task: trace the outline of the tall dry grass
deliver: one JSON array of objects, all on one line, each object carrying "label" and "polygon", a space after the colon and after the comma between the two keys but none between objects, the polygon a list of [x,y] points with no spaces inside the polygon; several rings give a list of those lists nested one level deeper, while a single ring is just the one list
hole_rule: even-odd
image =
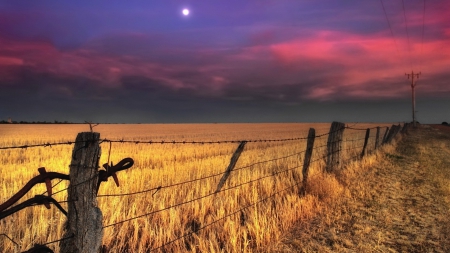
[{"label": "tall dry grass", "polygon": [[[211,195],[238,144],[160,144],[102,143],[102,154],[100,165],[109,161],[117,162],[126,157],[132,157],[136,164],[125,172],[119,172],[120,187],[116,187],[114,182],[102,183],[99,195],[111,195],[132,193],[160,187],[163,189],[125,196],[99,196],[99,206],[103,212],[104,236],[103,243],[112,252],[147,252],[189,233],[194,233],[154,251],[177,252],[263,252],[288,229],[294,221],[312,218],[318,210],[323,208],[327,200],[343,193],[343,188],[334,175],[323,174],[324,162],[323,157],[326,147],[327,135],[316,139],[310,172],[307,196],[300,197],[293,174],[301,172],[306,141],[264,142],[248,143],[233,172],[221,192]],[[315,127],[317,136],[328,132],[329,124],[179,124],[175,125],[100,125],[93,129],[101,134],[101,138],[143,141],[155,140],[178,141],[186,140],[202,141],[276,139],[306,137],[308,128]],[[37,175],[37,168],[44,167],[49,171],[67,173],[73,147],[69,145],[22,149],[0,150],[1,186],[0,204],[4,202],[21,188],[28,180]],[[50,211],[41,205],[23,210],[0,221],[0,234],[6,234],[16,242],[17,246],[5,237],[0,237],[0,247],[3,251],[26,250],[35,244],[55,241],[61,238],[65,217],[53,206]],[[2,125],[0,129],[0,147],[53,142],[73,141],[77,133],[88,129],[87,125]],[[344,137],[344,160],[349,161],[360,154],[365,131],[346,130]],[[37,185],[21,201],[45,192],[44,185]],[[54,181],[54,192],[66,189],[69,183]],[[217,174],[217,176],[171,187],[171,185]],[[63,202],[67,197],[66,190],[52,196]],[[368,145],[373,149],[374,132]],[[201,199],[182,205],[176,205],[197,198]],[[57,251],[57,242],[48,245]],[[374,125],[357,125],[362,128]]]}]

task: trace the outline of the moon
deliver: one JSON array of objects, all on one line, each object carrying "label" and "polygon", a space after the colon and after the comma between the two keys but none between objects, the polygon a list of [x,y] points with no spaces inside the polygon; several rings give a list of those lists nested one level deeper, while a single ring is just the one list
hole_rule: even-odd
[{"label": "moon", "polygon": [[188,10],[190,9],[186,9],[186,8],[182,10],[182,12],[184,16],[188,16],[190,11]]}]

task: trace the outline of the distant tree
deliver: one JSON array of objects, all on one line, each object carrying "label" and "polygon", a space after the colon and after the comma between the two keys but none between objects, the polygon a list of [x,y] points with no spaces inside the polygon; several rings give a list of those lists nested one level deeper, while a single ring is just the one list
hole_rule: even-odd
[{"label": "distant tree", "polygon": [[450,125],[448,123],[444,121],[443,123],[442,121],[442,125]]}]

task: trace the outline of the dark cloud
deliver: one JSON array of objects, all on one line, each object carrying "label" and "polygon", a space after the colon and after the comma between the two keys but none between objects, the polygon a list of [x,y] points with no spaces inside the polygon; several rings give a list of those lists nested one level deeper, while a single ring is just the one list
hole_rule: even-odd
[{"label": "dark cloud", "polygon": [[[17,1],[3,1],[0,6],[0,119],[9,117],[26,120],[53,120],[121,122],[218,122],[329,121],[333,120],[358,121],[407,121],[410,113],[410,87],[404,73],[412,68],[424,72],[417,85],[418,107],[423,120],[433,120],[443,116],[450,96],[448,81],[449,49],[449,4],[442,0],[428,3],[426,21],[422,23],[422,1],[406,2],[409,33],[409,43],[405,31],[403,9],[399,2],[385,2],[394,37],[390,33],[381,5],[377,2],[333,1],[242,1],[234,0],[221,2],[197,1],[188,3],[192,16],[182,17],[180,12],[186,3],[178,1],[118,1],[84,1],[72,2],[36,1],[27,4]],[[422,45],[422,27],[426,29]]]}]

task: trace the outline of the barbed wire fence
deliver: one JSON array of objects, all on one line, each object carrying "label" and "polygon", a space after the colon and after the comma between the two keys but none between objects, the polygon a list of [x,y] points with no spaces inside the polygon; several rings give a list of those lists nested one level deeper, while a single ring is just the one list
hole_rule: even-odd
[{"label": "barbed wire fence", "polygon": [[[234,210],[230,210],[221,216],[203,225],[193,220],[189,231],[150,249],[150,251],[159,251],[170,245],[193,236],[206,228],[214,225],[232,216],[239,215],[241,224],[245,224],[246,217],[244,211],[268,201],[287,191],[292,191],[304,195],[307,191],[307,185],[308,171],[311,164],[323,162],[326,172],[331,173],[343,168],[348,163],[361,159],[365,156],[374,152],[381,146],[391,142],[399,132],[406,133],[409,128],[409,124],[386,127],[383,134],[381,127],[365,128],[358,128],[334,121],[329,132],[315,136],[315,130],[311,128],[307,137],[276,139],[205,141],[151,141],[119,140],[100,139],[92,136],[92,132],[80,133],[76,141],[0,147],[0,150],[17,149],[25,149],[39,147],[51,147],[61,145],[74,145],[69,175],[53,172],[46,172],[44,167],[38,169],[40,175],[33,178],[19,191],[4,203],[0,205],[0,220],[5,218],[27,207],[38,205],[44,205],[49,209],[51,204],[55,205],[68,219],[69,227],[74,216],[73,205],[77,205],[83,197],[90,196],[86,202],[97,202],[97,198],[121,197],[144,194],[149,194],[153,196],[159,191],[212,179],[222,177],[217,189],[205,194],[172,204],[165,207],[105,225],[100,221],[100,234],[92,238],[94,247],[90,246],[90,250],[97,252],[101,246],[102,230],[114,227],[141,218],[153,216],[159,213],[184,206],[208,198],[215,198],[218,194],[245,186],[249,186],[266,179],[275,178],[282,174],[291,173],[294,180],[285,187],[248,203],[244,203]],[[133,166],[133,159],[125,158],[116,165],[109,164],[110,160],[111,148],[113,143],[129,143],[150,145],[159,144],[164,145],[197,144],[201,145],[216,144],[239,144],[226,171],[203,176],[170,184],[153,186],[139,191],[116,194],[98,194],[100,184],[110,177],[119,185],[117,173]],[[295,151],[290,154],[255,162],[235,168],[236,163],[246,144],[251,143],[266,143],[289,142],[294,141],[307,141],[307,147],[300,151]],[[247,181],[231,184],[230,182],[224,187],[228,177],[232,173],[251,169],[257,166],[296,158],[296,164],[285,168],[278,168]],[[62,252],[66,252],[64,248],[78,246],[76,242],[80,236],[76,232],[85,228],[74,228],[75,230],[65,232],[60,239],[35,245],[25,252],[53,252],[47,245],[59,243]],[[47,195],[42,194],[15,205],[32,187],[40,183],[45,183]],[[98,170],[99,166],[100,153],[97,149],[101,143],[109,143],[108,162],[103,165],[103,170]],[[53,192],[53,188],[65,180],[70,181],[69,187]],[[3,232],[0,236],[7,239],[19,249],[20,246],[18,242]],[[68,199],[58,201],[53,197],[62,192],[68,192]],[[326,144],[322,139],[322,144],[314,147],[314,140],[328,137]],[[76,171],[81,168],[84,170],[84,178],[80,180]],[[353,131],[343,138],[343,133],[345,129]],[[61,204],[68,205],[68,212],[63,208]],[[55,179],[60,179],[55,185],[50,182]],[[365,137],[361,138],[361,131],[366,131]],[[85,224],[77,224],[82,227],[89,227]],[[302,176],[297,170],[302,169]],[[98,208],[94,206],[82,208]],[[85,171],[90,168],[90,174]],[[303,155],[304,159],[297,159]]]}]

